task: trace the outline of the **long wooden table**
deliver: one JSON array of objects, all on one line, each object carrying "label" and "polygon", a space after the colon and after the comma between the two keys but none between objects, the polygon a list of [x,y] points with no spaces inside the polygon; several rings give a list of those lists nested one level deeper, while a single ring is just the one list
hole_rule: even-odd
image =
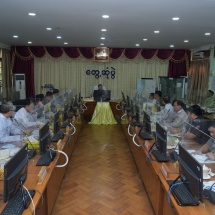
[{"label": "long wooden table", "polygon": [[[35,165],[40,156],[38,155],[33,158],[29,160],[28,167],[28,175],[26,180],[25,185],[28,189],[35,189],[36,191],[35,195],[33,199],[36,209],[36,214],[43,215],[50,215],[52,211],[53,207],[59,191],[62,181],[68,165],[61,167],[56,167],[56,165],[61,165],[65,163],[66,159],[64,155],[58,152],[56,157],[46,169],[47,170],[47,174],[42,184],[38,184],[38,175],[42,167]],[[65,136],[62,142],[61,148],[60,150],[66,153],[69,159],[71,157],[75,147],[75,145],[82,127],[82,122],[78,118],[74,124],[76,129],[76,133],[72,136]],[[28,215],[32,214],[32,203],[23,213],[24,215]],[[5,205],[1,199],[0,204],[0,211],[2,211],[6,204]],[[3,186],[3,181],[0,181],[0,186]],[[71,129],[71,134],[73,131]]]},{"label": "long wooden table", "polygon": [[[165,163],[166,166],[169,171],[168,178],[164,176],[161,169],[163,164],[153,159],[153,161],[146,158],[148,154],[148,150],[147,145],[151,145],[153,141],[145,141],[140,139],[138,135],[135,138],[135,142],[141,147],[139,147],[134,144],[132,139],[133,137],[128,134],[128,120],[127,123],[122,123],[122,127],[130,148],[132,154],[139,172],[142,181],[144,185],[150,199],[151,203],[156,215],[168,215],[172,214],[185,215],[208,215],[215,214],[215,206],[208,201],[209,200],[204,200],[204,203],[197,206],[179,206],[172,195],[170,195],[171,203],[170,205],[167,198],[169,187],[168,180],[175,180],[179,174],[178,171],[178,162],[172,161]],[[130,127],[130,134],[138,134],[138,127]],[[212,169],[215,171],[214,165],[211,165]]]}]

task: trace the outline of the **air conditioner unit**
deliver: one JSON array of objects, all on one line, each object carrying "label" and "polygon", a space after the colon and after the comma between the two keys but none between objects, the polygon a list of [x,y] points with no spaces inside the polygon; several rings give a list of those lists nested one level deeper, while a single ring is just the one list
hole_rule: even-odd
[{"label": "air conditioner unit", "polygon": [[14,83],[15,91],[19,91],[20,93],[20,99],[26,99],[26,87],[25,78],[25,74],[14,74],[13,79]]},{"label": "air conditioner unit", "polygon": [[204,59],[205,58],[205,54],[202,50],[202,52],[198,52],[194,53],[191,54],[191,61],[196,60]]}]

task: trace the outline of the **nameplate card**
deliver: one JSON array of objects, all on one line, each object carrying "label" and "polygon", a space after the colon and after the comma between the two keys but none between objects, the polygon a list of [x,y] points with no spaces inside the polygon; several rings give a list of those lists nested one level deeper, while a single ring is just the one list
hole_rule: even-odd
[{"label": "nameplate card", "polygon": [[150,148],[151,147],[150,143],[146,140],[145,142],[145,146],[147,150],[147,152]]},{"label": "nameplate card", "polygon": [[38,184],[42,184],[46,176],[47,172],[46,168],[47,167],[43,166],[40,171],[38,175],[38,180],[39,178],[38,183]]},{"label": "nameplate card", "polygon": [[57,143],[57,148],[58,150],[62,150],[62,148],[63,144],[61,138]]},{"label": "nameplate card", "polygon": [[163,175],[166,179],[169,179],[169,175],[170,173],[169,169],[166,165],[165,163],[162,163],[161,167],[161,171]]}]

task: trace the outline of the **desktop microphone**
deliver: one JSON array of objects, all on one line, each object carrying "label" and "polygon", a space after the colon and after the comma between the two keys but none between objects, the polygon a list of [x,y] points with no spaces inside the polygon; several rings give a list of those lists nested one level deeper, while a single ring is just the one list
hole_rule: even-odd
[{"label": "desktop microphone", "polygon": [[18,128],[20,128],[25,135],[26,138],[30,144],[32,148],[31,150],[28,150],[28,158],[30,159],[36,155],[36,151],[33,146],[33,145],[28,137],[27,133],[26,133],[22,127],[22,124],[18,122],[15,118],[13,118],[14,122],[16,122]]},{"label": "desktop microphone", "polygon": [[31,114],[29,111],[29,113],[33,119],[37,126],[39,126],[37,122],[33,116],[34,113],[32,112]]}]

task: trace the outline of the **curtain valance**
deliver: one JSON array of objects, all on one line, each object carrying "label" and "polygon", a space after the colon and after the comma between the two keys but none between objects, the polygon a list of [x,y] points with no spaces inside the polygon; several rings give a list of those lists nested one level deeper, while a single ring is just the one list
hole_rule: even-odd
[{"label": "curtain valance", "polygon": [[[77,58],[81,56],[82,56],[88,59],[93,59],[93,48],[91,47],[53,47],[27,46],[13,46],[12,49],[13,55],[23,60],[29,60],[33,58],[34,57],[40,58],[47,54],[55,58],[61,57],[64,53],[69,57],[72,58]],[[190,51],[188,50],[183,50],[161,49],[151,49],[131,48],[110,48],[110,58],[114,59],[118,59],[119,57],[124,56],[128,59],[130,60],[134,59],[138,56],[142,56],[143,59],[149,60],[153,58],[157,58],[161,60],[170,60],[176,63],[179,63],[185,61],[189,61]]]}]

